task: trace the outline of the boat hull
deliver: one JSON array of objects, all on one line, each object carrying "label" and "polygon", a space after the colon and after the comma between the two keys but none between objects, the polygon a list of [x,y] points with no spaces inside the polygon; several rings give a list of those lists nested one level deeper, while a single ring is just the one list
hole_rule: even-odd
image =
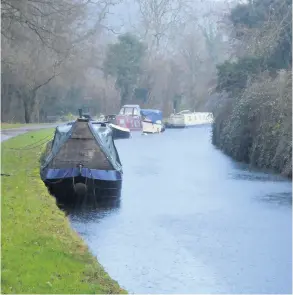
[{"label": "boat hull", "polygon": [[169,117],[166,122],[166,128],[184,128],[195,127],[199,126],[212,124],[213,120],[213,118],[212,113],[198,112],[196,112],[192,113],[188,111],[187,113],[182,113],[174,114]]},{"label": "boat hull", "polygon": [[151,134],[160,133],[164,131],[165,129],[163,124],[159,124],[150,122],[147,122],[143,121],[142,124],[142,132],[144,133]]},{"label": "boat hull", "polygon": [[127,128],[123,128],[119,126],[113,124],[109,124],[112,129],[113,134],[113,138],[114,140],[119,139],[127,139],[131,137],[131,134],[129,129]]},{"label": "boat hull", "polygon": [[102,198],[119,197],[122,184],[122,165],[113,140],[112,129],[106,124],[97,124],[93,121],[79,119],[71,125],[67,125],[57,126],[53,141],[47,147],[41,158],[41,164],[40,175],[42,180],[49,190],[50,193],[55,196],[57,203],[72,203],[83,200],[96,200]]},{"label": "boat hull", "polygon": [[[84,201],[89,200],[93,201],[108,198],[116,198],[120,196],[122,185],[122,174],[119,172],[114,170],[110,171],[82,168],[81,170],[78,168],[73,168],[71,169],[48,169],[42,173],[41,178],[51,194],[58,200],[58,203],[76,203],[80,198]],[[81,185],[86,188],[86,192],[81,192],[75,189]]]},{"label": "boat hull", "polygon": [[179,124],[165,123],[166,130],[167,129],[172,129],[170,128],[175,129],[181,129],[186,127],[186,125],[184,124]]},{"label": "boat hull", "polygon": [[203,126],[210,125],[213,123],[199,123],[201,124],[185,125],[181,125],[171,124],[167,124],[165,125],[166,129],[178,129],[193,128]]}]

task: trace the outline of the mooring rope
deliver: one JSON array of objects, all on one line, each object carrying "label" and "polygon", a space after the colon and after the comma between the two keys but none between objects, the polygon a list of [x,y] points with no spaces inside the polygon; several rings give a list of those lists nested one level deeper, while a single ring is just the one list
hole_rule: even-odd
[{"label": "mooring rope", "polygon": [[[47,143],[53,139],[54,138],[50,136],[52,135],[50,135],[43,138],[40,140],[30,144],[23,147],[17,148],[4,148],[4,150],[19,151],[24,151],[29,150],[40,147]],[[48,141],[47,139],[50,137],[50,138]]]}]

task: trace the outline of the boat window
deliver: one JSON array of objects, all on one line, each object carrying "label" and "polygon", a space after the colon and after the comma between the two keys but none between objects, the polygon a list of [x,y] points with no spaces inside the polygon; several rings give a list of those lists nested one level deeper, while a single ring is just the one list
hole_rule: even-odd
[{"label": "boat window", "polygon": [[135,120],[134,123],[135,127],[138,128],[140,127],[140,124],[138,120]]},{"label": "boat window", "polygon": [[124,114],[127,115],[132,115],[133,113],[133,108],[129,107],[126,107],[125,110]]},{"label": "boat window", "polygon": [[138,116],[139,114],[139,112],[137,108],[134,108],[133,113],[133,115]]},{"label": "boat window", "polygon": [[123,115],[125,110],[125,108],[122,108],[119,113],[121,115]]}]

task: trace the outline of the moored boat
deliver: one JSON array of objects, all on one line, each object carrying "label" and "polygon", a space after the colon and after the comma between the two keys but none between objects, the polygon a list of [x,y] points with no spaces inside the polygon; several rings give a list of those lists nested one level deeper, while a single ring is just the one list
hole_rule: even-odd
[{"label": "moored boat", "polygon": [[108,125],[112,128],[113,134],[113,138],[114,140],[119,139],[127,139],[131,137],[131,133],[129,129],[128,128],[124,128],[120,126],[111,123]]},{"label": "moored boat", "polygon": [[128,128],[131,131],[141,131],[142,129],[141,115],[140,110],[141,110],[139,105],[124,105],[121,109],[118,115],[115,116],[115,122],[112,123],[114,124],[124,128]]},{"label": "moored boat", "polygon": [[150,134],[156,133],[160,133],[164,131],[165,129],[162,120],[163,119],[162,112],[158,110],[150,109],[141,109],[142,123],[142,132],[145,133],[152,133]]},{"label": "moored boat", "polygon": [[204,112],[192,112],[188,110],[185,110],[175,114],[171,114],[169,118],[167,118],[166,123],[166,128],[181,128],[192,127],[205,124],[211,124],[213,121],[213,115],[212,113]]},{"label": "moored boat", "polygon": [[41,167],[40,174],[42,180],[49,190],[56,198],[59,202],[73,202],[80,198],[92,197],[95,199],[106,197],[116,197],[120,195],[122,184],[122,165],[113,140],[113,131],[108,125],[102,122],[98,123],[85,118],[79,118],[75,122],[64,125],[58,126],[55,131],[54,139],[49,144],[41,160]]},{"label": "moored boat", "polygon": [[113,133],[113,138],[114,140],[119,139],[127,139],[131,137],[131,133],[129,128],[119,126],[115,124],[116,122],[116,115],[106,115],[101,121],[107,124],[109,124],[109,127],[112,129]]}]

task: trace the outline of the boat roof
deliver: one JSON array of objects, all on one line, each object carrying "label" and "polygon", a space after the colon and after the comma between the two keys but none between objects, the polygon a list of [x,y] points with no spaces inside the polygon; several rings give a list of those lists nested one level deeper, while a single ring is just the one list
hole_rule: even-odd
[{"label": "boat roof", "polygon": [[210,112],[193,112],[189,110],[183,110],[177,113],[178,114],[191,114],[189,113],[198,114],[213,114]]},{"label": "boat roof", "polygon": [[154,109],[141,109],[141,114],[153,122],[155,122],[159,120],[162,120],[162,111]]},{"label": "boat roof", "polygon": [[[106,124],[102,124],[95,121],[85,120],[81,122],[85,122],[88,123],[89,130],[86,131],[91,133],[93,138],[100,147],[101,149],[110,160],[112,164],[116,170],[122,171],[122,168],[119,156],[116,150],[116,148],[113,142],[112,129]],[[50,154],[46,157],[42,163],[42,169],[48,166],[48,165],[57,154],[62,147],[70,138],[75,131],[80,132],[75,127],[79,120],[76,121],[65,123],[56,127],[54,137]]]},{"label": "boat roof", "polygon": [[134,108],[132,107],[139,108],[141,107],[139,105],[129,104],[125,104],[127,105],[123,105],[121,108],[127,107],[131,107]]},{"label": "boat roof", "polygon": [[141,109],[141,112],[146,113],[158,113],[156,114],[162,113],[162,111],[155,109]]},{"label": "boat roof", "polygon": [[[59,125],[56,128],[56,130],[61,133],[65,133],[69,132],[72,128],[75,121],[72,121],[65,124]],[[104,123],[105,122],[96,121],[98,120],[94,121],[89,121],[87,122],[92,124],[91,125],[95,131],[96,131],[103,130],[99,128],[105,127],[100,124]]]}]

